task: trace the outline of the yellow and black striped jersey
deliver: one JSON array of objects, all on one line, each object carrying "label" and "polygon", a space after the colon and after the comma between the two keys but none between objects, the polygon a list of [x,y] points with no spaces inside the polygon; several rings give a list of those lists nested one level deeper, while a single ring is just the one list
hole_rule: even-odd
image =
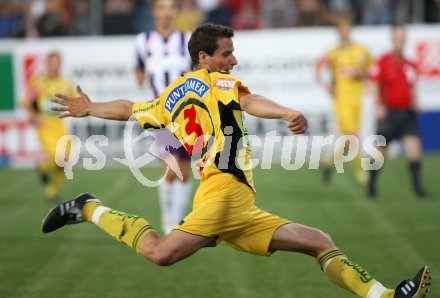
[{"label": "yellow and black striped jersey", "polygon": [[202,181],[218,173],[230,173],[254,190],[252,175],[252,164],[249,145],[247,139],[247,131],[244,124],[244,115],[239,103],[239,92],[250,92],[237,78],[227,73],[219,72],[209,72],[206,68],[185,74],[177,79],[165,89],[157,99],[147,102],[136,103],[133,107],[133,113],[142,127],[146,128],[157,128],[166,127],[176,136],[199,166]]}]

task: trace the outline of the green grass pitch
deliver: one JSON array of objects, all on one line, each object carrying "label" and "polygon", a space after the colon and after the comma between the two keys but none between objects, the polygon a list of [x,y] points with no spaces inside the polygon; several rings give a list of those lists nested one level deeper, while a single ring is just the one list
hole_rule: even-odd
[{"label": "green grass pitch", "polygon": [[[46,236],[40,232],[40,223],[49,208],[42,198],[43,191],[33,170],[4,170],[0,171],[1,186],[0,199],[0,297],[192,297],[262,297],[341,298],[354,296],[332,284],[322,272],[314,259],[301,254],[278,252],[270,257],[259,257],[237,251],[224,245],[203,249],[193,256],[170,267],[159,267],[150,263],[91,224],[69,226]],[[440,297],[440,228],[440,155],[427,155],[424,160],[424,183],[431,194],[431,199],[424,201],[417,200],[410,192],[407,164],[403,159],[388,161],[380,179],[380,197],[375,201],[368,201],[350,173],[334,175],[331,184],[322,184],[319,170],[286,171],[277,165],[272,171],[255,169],[255,181],[257,188],[257,206],[297,222],[320,228],[331,234],[340,249],[386,286],[393,287],[403,279],[411,277],[423,264],[430,264],[433,276],[430,297]],[[85,191],[95,193],[108,206],[144,217],[157,227],[159,222],[159,210],[156,189],[147,188],[138,183],[127,168],[110,168],[99,171],[74,170],[74,179],[67,182],[62,191],[64,201]],[[152,179],[159,174],[159,168],[145,169],[145,174]]]}]

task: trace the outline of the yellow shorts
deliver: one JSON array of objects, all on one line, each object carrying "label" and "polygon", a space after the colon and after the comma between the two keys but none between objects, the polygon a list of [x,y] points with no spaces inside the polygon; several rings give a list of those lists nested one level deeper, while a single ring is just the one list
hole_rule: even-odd
[{"label": "yellow shorts", "polygon": [[273,252],[269,250],[269,245],[275,231],[281,226],[291,222],[272,214],[258,208],[254,205],[255,199],[254,193],[249,187],[242,183],[232,174],[223,173],[212,176],[201,183],[195,195],[192,212],[185,217],[183,223],[175,229],[189,233],[206,237],[217,237],[216,243],[224,242],[236,249],[258,255],[267,256]]},{"label": "yellow shorts", "polygon": [[335,111],[337,119],[338,127],[340,133],[345,134],[349,134],[358,135],[359,128],[360,124],[361,102],[356,100],[355,101],[349,100],[345,100],[337,99],[335,102]]},{"label": "yellow shorts", "polygon": [[[62,136],[69,134],[62,120],[52,116],[50,117],[43,117],[43,124],[39,127],[37,127],[37,133],[42,147],[48,159],[54,162],[55,160],[56,150],[58,141]],[[63,157],[70,152],[70,142],[68,144],[63,152],[59,152],[58,154],[62,154],[62,158]]]}]

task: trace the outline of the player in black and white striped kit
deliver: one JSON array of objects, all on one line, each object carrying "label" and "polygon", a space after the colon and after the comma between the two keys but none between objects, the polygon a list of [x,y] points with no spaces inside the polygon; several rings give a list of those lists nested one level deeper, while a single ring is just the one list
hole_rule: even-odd
[{"label": "player in black and white striped kit", "polygon": [[[191,34],[176,29],[174,23],[178,11],[177,0],[153,0],[152,5],[152,14],[155,20],[155,29],[138,34],[135,41],[136,59],[136,65],[135,72],[137,81],[140,86],[148,85],[150,93],[149,98],[157,98],[164,89],[179,76],[186,72],[190,71],[192,67],[187,45]],[[167,234],[183,219],[192,190],[192,183],[189,177],[191,170],[190,157],[181,144],[167,129],[161,129],[156,132],[155,138],[159,145],[159,155],[162,161],[163,168],[166,173],[165,179],[159,187],[159,195],[161,210],[162,231]],[[168,165],[174,162],[179,166],[180,173],[175,173]]]}]

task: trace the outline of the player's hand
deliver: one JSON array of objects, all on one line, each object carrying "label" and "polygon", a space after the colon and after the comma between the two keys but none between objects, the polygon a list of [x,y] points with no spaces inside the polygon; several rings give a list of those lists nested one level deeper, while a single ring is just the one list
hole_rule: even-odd
[{"label": "player's hand", "polygon": [[144,84],[146,80],[146,76],[143,70],[136,69],[135,73],[136,81],[139,87],[142,87]]},{"label": "player's hand", "polygon": [[358,67],[344,67],[340,69],[340,76],[344,78],[356,80],[360,80],[364,78],[365,76],[365,72],[361,66],[356,66]]},{"label": "player's hand", "polygon": [[308,128],[308,124],[307,120],[302,113],[301,113],[297,111],[293,111],[289,112],[285,120],[289,123],[288,124],[287,126],[290,131],[296,134],[300,134],[304,133],[307,129]]},{"label": "player's hand", "polygon": [[387,112],[386,107],[381,104],[379,104],[376,109],[376,118],[378,121],[382,121],[386,116]]},{"label": "player's hand", "polygon": [[332,85],[326,84],[325,87],[324,87],[328,94],[329,94],[333,99],[335,94],[334,91],[334,87]]},{"label": "player's hand", "polygon": [[416,114],[420,114],[422,110],[420,105],[419,102],[415,101],[414,101],[412,105],[412,108]]},{"label": "player's hand", "polygon": [[333,85],[332,85],[325,81],[321,80],[319,80],[319,84],[322,86],[329,96],[333,98],[334,96],[334,89]]},{"label": "player's hand", "polygon": [[75,97],[68,96],[63,94],[55,94],[55,97],[50,100],[60,105],[58,106],[50,108],[54,111],[61,112],[59,118],[72,117],[84,117],[89,115],[89,108],[91,104],[91,101],[87,95],[81,90],[80,86],[77,86],[76,90],[79,96]]},{"label": "player's hand", "polygon": [[35,126],[38,127],[43,125],[43,120],[41,116],[37,114],[33,115],[29,118],[30,125],[31,124]]}]

